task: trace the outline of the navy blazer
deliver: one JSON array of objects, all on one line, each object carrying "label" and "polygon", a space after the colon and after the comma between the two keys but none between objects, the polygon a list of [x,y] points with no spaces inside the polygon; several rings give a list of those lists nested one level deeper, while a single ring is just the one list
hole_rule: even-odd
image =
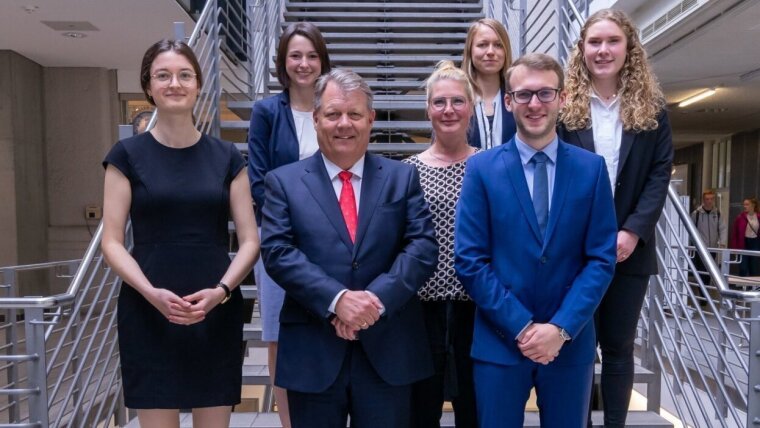
[{"label": "navy blazer", "polygon": [[[650,275],[657,274],[657,266],[654,230],[662,211],[671,177],[673,157],[673,149],[671,129],[667,113],[663,110],[658,117],[658,128],[654,130],[637,132],[623,130],[619,157],[617,179],[615,185],[615,205],[618,229],[623,229],[633,232],[640,238],[636,248],[627,260],[617,264],[616,272],[635,275]],[[561,139],[595,153],[592,127],[582,130],[568,131],[561,122],[557,130]]]},{"label": "navy blazer", "polygon": [[[500,143],[504,143],[513,138],[516,132],[516,124],[512,113],[506,109],[506,105],[503,98],[505,92],[505,88],[501,88],[502,98],[501,102],[502,110],[501,114],[502,122],[502,133]],[[480,139],[477,113],[473,113],[470,122],[468,130],[468,144],[477,148],[482,148],[482,143]]]},{"label": "navy blazer", "polygon": [[537,220],[518,151],[513,139],[501,146],[475,155],[468,160],[457,210],[455,233],[455,265],[459,279],[477,306],[472,353],[472,357],[482,361],[505,365],[518,364],[525,359],[517,346],[516,338],[529,322],[551,323],[565,329],[574,340],[564,344],[553,365],[579,365],[593,362],[596,348],[593,315],[613,276],[616,254],[616,231],[612,194],[604,161],[601,157],[561,142],[558,148],[551,208],[544,238],[540,234]]},{"label": "navy blazer", "polygon": [[385,306],[385,313],[375,325],[359,332],[359,342],[379,376],[390,385],[405,385],[432,375],[432,361],[417,291],[432,274],[437,263],[438,247],[431,216],[414,166],[366,153],[355,244],[351,242],[335,193],[319,151],[314,156],[273,170],[265,177],[266,201],[263,209],[262,250],[266,271],[287,292],[282,310],[275,384],[286,389],[311,393],[321,392],[334,382],[341,368],[349,343],[336,335],[328,309],[335,296],[343,289],[372,291]]},{"label": "navy blazer", "polygon": [[261,215],[264,202],[264,178],[266,173],[276,168],[299,160],[299,145],[289,98],[289,94],[287,90],[277,94],[254,103],[250,123],[248,138],[248,172],[252,195],[255,205],[256,224],[261,225]]}]

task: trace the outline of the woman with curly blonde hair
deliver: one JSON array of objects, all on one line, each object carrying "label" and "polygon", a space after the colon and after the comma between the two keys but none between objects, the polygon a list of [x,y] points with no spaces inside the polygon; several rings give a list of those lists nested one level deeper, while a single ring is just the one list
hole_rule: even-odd
[{"label": "woman with curly blonde hair", "polygon": [[650,276],[657,273],[654,229],[663,207],[671,173],[673,150],[669,120],[664,108],[665,100],[638,36],[638,31],[624,12],[605,8],[590,16],[581,30],[581,36],[571,55],[567,68],[566,103],[560,115],[559,135],[562,140],[595,152],[605,158],[615,200],[618,228],[616,274],[596,313],[597,338],[602,351],[602,398],[605,411],[604,422],[606,427],[624,427],[633,381],[633,346],[638,318]]}]

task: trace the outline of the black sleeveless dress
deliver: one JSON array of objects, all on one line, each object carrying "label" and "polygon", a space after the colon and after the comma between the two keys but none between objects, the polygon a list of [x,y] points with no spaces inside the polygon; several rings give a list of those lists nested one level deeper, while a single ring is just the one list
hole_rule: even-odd
[{"label": "black sleeveless dress", "polygon": [[[121,171],[131,182],[132,201],[130,211],[134,240],[133,257],[154,287],[167,289],[182,297],[204,288],[214,287],[225,273],[230,263],[228,252],[229,189],[232,179],[246,166],[242,156],[232,144],[204,135],[192,146],[176,150],[161,144],[147,132],[118,142],[106,157],[102,165],[112,165]],[[121,287],[118,304],[118,330],[125,403],[128,408],[189,408],[231,405],[240,403],[242,375],[242,295],[237,287],[227,303],[215,307],[202,322],[189,326],[172,324],[133,288],[125,283]]]}]

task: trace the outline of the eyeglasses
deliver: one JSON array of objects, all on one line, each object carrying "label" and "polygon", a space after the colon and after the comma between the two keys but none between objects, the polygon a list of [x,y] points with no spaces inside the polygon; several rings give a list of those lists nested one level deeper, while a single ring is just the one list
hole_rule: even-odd
[{"label": "eyeglasses", "polygon": [[453,109],[458,111],[466,108],[467,104],[466,98],[462,97],[436,97],[431,100],[430,105],[437,111],[441,111],[445,110],[446,106],[450,102]]},{"label": "eyeglasses", "polygon": [[542,88],[536,91],[522,90],[508,92],[514,101],[519,104],[526,104],[530,103],[534,95],[537,97],[540,102],[545,103],[551,102],[555,100],[560,89],[558,88]]},{"label": "eyeglasses", "polygon": [[175,75],[178,81],[181,85],[186,86],[196,82],[197,75],[191,71],[183,70],[177,74],[171,73],[167,71],[160,71],[155,73],[150,76],[161,84],[169,84]]}]

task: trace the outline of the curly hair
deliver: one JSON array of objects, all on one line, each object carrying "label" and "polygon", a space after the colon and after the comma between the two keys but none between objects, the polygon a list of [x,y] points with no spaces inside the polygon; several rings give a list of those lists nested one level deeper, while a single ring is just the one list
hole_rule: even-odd
[{"label": "curly hair", "polygon": [[569,130],[585,129],[591,126],[590,103],[591,81],[590,72],[584,60],[583,47],[588,29],[599,21],[607,20],[616,24],[625,35],[627,47],[625,62],[619,74],[620,116],[624,130],[637,132],[657,129],[658,125],[657,117],[665,106],[665,99],[663,93],[647,59],[646,53],[640,41],[637,30],[627,15],[621,11],[610,9],[603,9],[590,16],[583,26],[580,37],[571,54],[566,71],[566,88],[567,96],[566,103],[560,114],[560,119]]},{"label": "curly hair", "polygon": [[503,47],[505,59],[500,75],[501,81],[501,86],[504,86],[506,73],[512,63],[512,53],[510,40],[507,32],[504,26],[499,22],[490,18],[483,18],[472,23],[468,30],[465,43],[462,59],[462,69],[466,74],[472,83],[473,88],[478,95],[482,95],[481,89],[478,85],[476,80],[477,74],[472,58],[472,49],[477,31],[482,27],[490,28],[496,35]]}]

